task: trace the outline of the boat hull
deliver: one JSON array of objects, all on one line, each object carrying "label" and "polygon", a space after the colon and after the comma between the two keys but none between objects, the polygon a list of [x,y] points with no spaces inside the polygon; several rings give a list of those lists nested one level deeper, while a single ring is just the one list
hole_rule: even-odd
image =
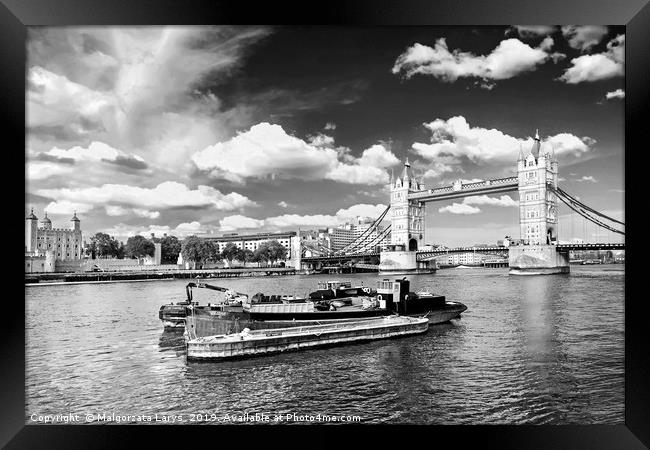
[{"label": "boat hull", "polygon": [[357,320],[342,324],[331,324],[302,327],[294,331],[286,329],[269,329],[265,332],[242,333],[223,336],[213,336],[188,340],[186,344],[188,360],[219,360],[246,357],[319,347],[361,342],[423,333],[427,331],[429,323],[426,319],[405,317],[387,317],[375,319]]}]

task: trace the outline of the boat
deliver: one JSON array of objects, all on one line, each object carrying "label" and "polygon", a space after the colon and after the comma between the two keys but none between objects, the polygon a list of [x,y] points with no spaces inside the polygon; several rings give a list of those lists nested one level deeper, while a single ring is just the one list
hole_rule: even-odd
[{"label": "boat", "polygon": [[[216,303],[222,309],[228,310],[241,311],[242,299],[248,296],[235,292],[229,289],[204,283],[198,281],[196,282],[191,282],[186,285],[186,300],[179,302],[162,305],[159,310],[159,319],[163,322],[164,330],[184,329],[188,306],[200,308],[198,302],[193,302],[193,297],[192,288],[205,288],[223,293],[223,298]],[[202,308],[212,309],[212,304],[209,303]]]},{"label": "boat", "polygon": [[426,292],[409,292],[410,282],[404,278],[400,280],[379,280],[375,296],[354,297],[334,300],[317,300],[293,301],[277,296],[267,296],[259,292],[250,298],[242,296],[242,305],[237,307],[221,304],[206,306],[186,305],[185,332],[188,338],[230,334],[240,332],[246,327],[252,330],[306,326],[388,316],[396,314],[407,316],[426,316],[431,324],[443,323],[456,318],[468,308],[463,303],[448,301],[444,296]]},{"label": "boat", "polygon": [[375,295],[374,294],[373,290],[368,287],[362,285],[353,287],[351,281],[347,281],[329,280],[331,281],[319,282],[317,290],[309,294],[309,299],[314,300],[327,300],[354,297]]},{"label": "boat", "polygon": [[193,338],[186,341],[187,360],[219,360],[244,357],[324,346],[373,340],[423,333],[427,331],[429,323],[428,319],[393,315],[385,317],[352,321],[345,323],[331,323],[291,328],[283,328],[256,330],[245,329],[240,332],[236,333]]}]

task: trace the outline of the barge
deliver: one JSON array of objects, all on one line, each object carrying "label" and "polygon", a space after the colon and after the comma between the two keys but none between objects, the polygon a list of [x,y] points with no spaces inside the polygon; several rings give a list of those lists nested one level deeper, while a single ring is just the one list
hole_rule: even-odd
[{"label": "barge", "polygon": [[260,330],[251,330],[247,328],[238,333],[194,338],[186,341],[187,360],[219,360],[244,357],[341,344],[389,338],[427,332],[429,322],[427,318],[420,318],[391,315],[386,317],[351,321],[346,323],[340,323]]},{"label": "barge", "polygon": [[445,297],[427,292],[409,292],[410,282],[405,279],[392,281],[385,279],[378,282],[376,295],[372,296],[341,298],[335,300],[303,301],[282,300],[280,296],[269,296],[259,293],[250,298],[244,297],[240,306],[221,304],[202,306],[192,305],[186,306],[185,329],[186,336],[190,339],[206,336],[223,335],[241,332],[245,328],[252,330],[298,327],[334,323],[343,323],[362,319],[379,318],[396,314],[403,316],[425,316],[431,324],[443,323],[459,317],[467,308],[463,303],[447,301]]}]

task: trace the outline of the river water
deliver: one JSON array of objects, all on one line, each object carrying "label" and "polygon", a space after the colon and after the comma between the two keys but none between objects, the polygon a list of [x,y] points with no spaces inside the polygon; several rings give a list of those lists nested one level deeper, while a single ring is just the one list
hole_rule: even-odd
[{"label": "river water", "polygon": [[[423,335],[323,349],[316,349],[229,362],[186,363],[182,334],[164,332],[157,313],[161,304],[184,299],[186,280],[35,286],[26,286],[26,423],[51,415],[79,414],[81,424],[86,414],[95,414],[89,421],[97,423],[98,414],[138,424],[142,415],[166,420],[172,416],[186,424],[196,418],[223,421],[231,417],[253,423],[252,418],[279,415],[291,423],[341,415],[365,423],[469,424],[624,424],[624,273],[622,265],[572,266],[570,275],[538,276],[509,276],[506,269],[461,268],[440,270],[434,275],[411,275],[411,290],[428,290],[468,305],[461,318],[446,324],[434,325]],[[289,276],[213,280],[209,282],[252,295],[259,291],[267,293],[305,294],[316,288],[317,281],[336,278],[375,286],[377,274]],[[195,300],[209,301],[210,291],[195,288]]]}]

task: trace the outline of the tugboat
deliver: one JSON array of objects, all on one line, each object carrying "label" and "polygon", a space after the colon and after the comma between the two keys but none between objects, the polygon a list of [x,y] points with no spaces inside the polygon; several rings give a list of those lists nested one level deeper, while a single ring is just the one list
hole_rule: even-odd
[{"label": "tugboat", "polygon": [[[187,307],[212,310],[213,308],[238,311],[242,311],[242,300],[248,297],[244,294],[238,293],[228,289],[200,282],[191,282],[186,285],[186,300],[181,302],[162,305],[159,310],[159,317],[163,324],[165,330],[182,330],[185,326],[185,320],[187,313]],[[199,306],[198,302],[193,302],[193,297],[192,288],[203,288],[217,291],[224,294],[224,298],[213,307],[210,303],[206,306]]]},{"label": "tugboat", "polygon": [[250,298],[241,294],[241,306],[232,306],[223,304],[207,306],[186,305],[185,332],[188,338],[193,339],[197,337],[236,333],[246,328],[250,330],[314,325],[393,315],[427,317],[430,324],[442,323],[458,317],[468,308],[463,303],[447,301],[444,296],[425,292],[409,292],[410,282],[405,279],[392,281],[385,279],[378,282],[378,288],[374,295],[325,300],[286,298],[258,293]]}]

